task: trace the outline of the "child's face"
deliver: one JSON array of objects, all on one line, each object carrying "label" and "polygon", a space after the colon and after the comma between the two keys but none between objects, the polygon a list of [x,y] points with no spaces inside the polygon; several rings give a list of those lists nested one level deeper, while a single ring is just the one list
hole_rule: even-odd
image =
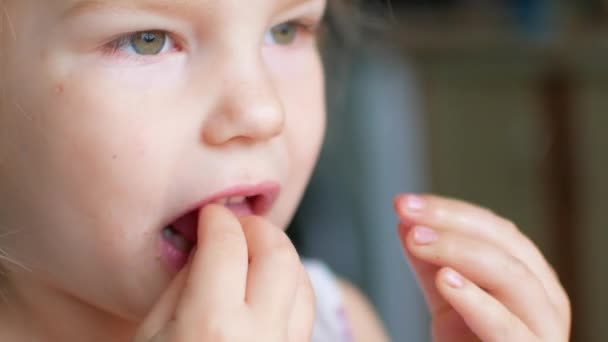
[{"label": "child's face", "polygon": [[[175,255],[168,255],[164,227],[205,199],[230,188],[264,184],[259,191],[271,193],[279,185],[281,192],[264,216],[284,229],[294,212],[317,157],[324,130],[324,109],[322,69],[312,34],[296,24],[269,28],[288,21],[318,22],[325,5],[323,0],[220,0],[116,0],[94,1],[64,0],[5,0],[6,14],[2,21],[0,144],[0,249],[33,270],[34,280],[124,317],[136,318],[149,308],[175,271]],[[26,274],[6,263],[14,272],[10,281],[25,282]],[[133,32],[142,32],[134,37],[119,39]]]}]

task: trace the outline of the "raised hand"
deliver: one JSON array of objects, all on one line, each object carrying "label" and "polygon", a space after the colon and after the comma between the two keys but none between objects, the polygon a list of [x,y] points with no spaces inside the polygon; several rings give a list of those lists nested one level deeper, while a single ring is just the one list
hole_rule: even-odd
[{"label": "raised hand", "polygon": [[239,220],[228,210],[221,206],[210,205],[201,211],[199,222],[197,246],[189,264],[175,278],[141,326],[135,338],[135,342],[170,342],[233,341],[302,342],[310,340],[314,316],[314,295],[307,275],[294,247],[285,233],[260,217],[250,217]]},{"label": "raised hand", "polygon": [[571,322],[570,304],[568,298],[555,273],[534,244],[518,230],[513,223],[496,215],[490,211],[464,202],[432,196],[403,195],[396,198],[395,207],[400,219],[399,233],[406,255],[414,270],[422,288],[433,319],[432,326],[433,340],[437,342],[484,341],[512,341],[525,342],[539,341],[568,342]]}]

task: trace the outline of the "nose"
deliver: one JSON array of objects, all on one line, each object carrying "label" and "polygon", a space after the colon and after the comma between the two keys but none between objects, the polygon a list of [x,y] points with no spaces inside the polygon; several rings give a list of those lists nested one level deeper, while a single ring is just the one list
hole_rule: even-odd
[{"label": "nose", "polygon": [[220,145],[239,140],[251,143],[269,140],[281,134],[284,128],[285,118],[282,102],[269,73],[262,62],[249,68],[238,71],[233,70],[224,80],[218,99],[203,128],[203,138],[208,145]]}]

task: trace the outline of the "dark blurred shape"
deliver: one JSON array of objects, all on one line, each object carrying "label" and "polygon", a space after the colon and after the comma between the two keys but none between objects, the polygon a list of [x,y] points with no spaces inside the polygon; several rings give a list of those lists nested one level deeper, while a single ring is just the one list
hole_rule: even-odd
[{"label": "dark blurred shape", "polygon": [[578,270],[578,266],[582,263],[580,247],[582,242],[576,227],[581,220],[579,198],[578,163],[575,156],[578,146],[575,132],[576,112],[576,85],[571,69],[562,63],[553,63],[541,74],[540,85],[540,97],[544,119],[544,123],[549,146],[544,164],[545,179],[547,190],[546,202],[547,210],[547,220],[555,235],[556,249],[560,251],[555,257],[555,266],[565,288],[569,294],[572,305],[573,323],[571,341],[584,341],[579,330],[578,320],[585,315],[579,309],[579,298],[580,288],[579,283],[583,276]]}]

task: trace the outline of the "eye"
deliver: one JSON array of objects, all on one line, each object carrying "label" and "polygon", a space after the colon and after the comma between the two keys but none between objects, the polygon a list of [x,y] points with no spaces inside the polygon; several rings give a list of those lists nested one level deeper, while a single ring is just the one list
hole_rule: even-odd
[{"label": "eye", "polygon": [[175,44],[167,32],[158,30],[153,30],[149,31],[143,31],[127,34],[116,39],[104,47],[105,52],[111,55],[120,53],[124,53],[128,55],[151,56],[156,56],[171,50],[172,49],[180,49]]},{"label": "eye", "polygon": [[286,45],[290,45],[295,41],[298,36],[299,30],[301,25],[295,22],[287,22],[279,24],[273,27],[267,32],[265,40],[267,44]]},{"label": "eye", "polygon": [[144,55],[157,55],[163,51],[167,41],[168,40],[167,33],[160,31],[148,31],[146,32],[140,32],[136,33],[131,36],[129,44],[137,54]]}]

